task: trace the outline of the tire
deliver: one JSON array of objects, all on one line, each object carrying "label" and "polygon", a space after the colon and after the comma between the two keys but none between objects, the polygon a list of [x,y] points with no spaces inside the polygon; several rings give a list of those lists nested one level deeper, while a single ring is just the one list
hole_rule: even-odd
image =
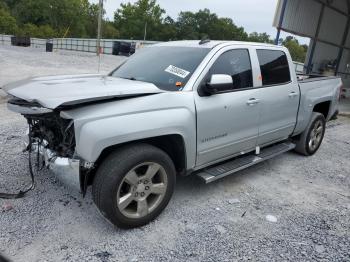
[{"label": "tire", "polygon": [[295,151],[300,154],[307,156],[310,156],[316,153],[320,146],[323,140],[325,132],[326,126],[326,121],[324,115],[320,113],[314,112],[313,113],[310,122],[305,130],[295,142],[296,142],[296,146]]},{"label": "tire", "polygon": [[123,147],[112,153],[102,162],[97,171],[93,182],[92,189],[93,200],[103,215],[113,224],[121,228],[131,228],[143,226],[157,217],[166,207],[173,193],[176,181],[176,173],[174,165],[171,159],[165,152],[158,148],[147,144],[136,144]]}]

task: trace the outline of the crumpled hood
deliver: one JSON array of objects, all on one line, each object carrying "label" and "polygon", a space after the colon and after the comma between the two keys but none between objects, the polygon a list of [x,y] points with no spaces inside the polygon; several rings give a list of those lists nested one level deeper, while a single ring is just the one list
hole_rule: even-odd
[{"label": "crumpled hood", "polygon": [[36,102],[49,109],[54,109],[62,105],[74,105],[88,102],[108,99],[120,97],[136,96],[144,94],[155,94],[165,92],[151,83],[142,82],[107,76],[87,74],[85,75],[71,75],[55,76],[39,77],[23,80],[6,85],[2,88],[6,93],[29,102]]}]

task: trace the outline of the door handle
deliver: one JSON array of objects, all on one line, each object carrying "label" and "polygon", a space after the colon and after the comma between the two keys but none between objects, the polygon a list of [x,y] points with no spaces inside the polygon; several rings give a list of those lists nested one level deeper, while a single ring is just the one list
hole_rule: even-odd
[{"label": "door handle", "polygon": [[258,99],[252,98],[248,100],[247,103],[248,106],[252,106],[257,104],[261,101]]},{"label": "door handle", "polygon": [[298,93],[297,93],[293,91],[294,92],[292,92],[288,95],[290,98],[294,98],[294,97],[298,96]]}]

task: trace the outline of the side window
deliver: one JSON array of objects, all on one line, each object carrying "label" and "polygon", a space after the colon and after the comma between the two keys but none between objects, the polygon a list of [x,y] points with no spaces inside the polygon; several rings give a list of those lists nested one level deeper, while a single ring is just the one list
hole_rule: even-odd
[{"label": "side window", "polygon": [[231,50],[224,53],[217,59],[209,71],[210,75],[217,74],[226,74],[232,76],[233,82],[232,90],[239,89],[247,88],[253,86],[252,71],[250,59],[248,50],[237,49],[235,50]]},{"label": "side window", "polygon": [[264,86],[269,85],[282,84],[290,82],[291,80],[288,61],[286,54],[282,51],[274,50],[257,50],[257,53],[259,61],[262,77],[262,81]]}]

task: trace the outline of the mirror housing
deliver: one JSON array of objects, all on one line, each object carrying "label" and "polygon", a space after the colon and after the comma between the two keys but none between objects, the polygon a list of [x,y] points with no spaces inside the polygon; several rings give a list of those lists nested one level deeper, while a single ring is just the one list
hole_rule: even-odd
[{"label": "mirror housing", "polygon": [[231,76],[226,74],[213,74],[208,82],[205,84],[204,89],[205,93],[209,94],[210,95],[217,93],[219,93],[223,91],[232,90],[233,86],[233,80]]}]

